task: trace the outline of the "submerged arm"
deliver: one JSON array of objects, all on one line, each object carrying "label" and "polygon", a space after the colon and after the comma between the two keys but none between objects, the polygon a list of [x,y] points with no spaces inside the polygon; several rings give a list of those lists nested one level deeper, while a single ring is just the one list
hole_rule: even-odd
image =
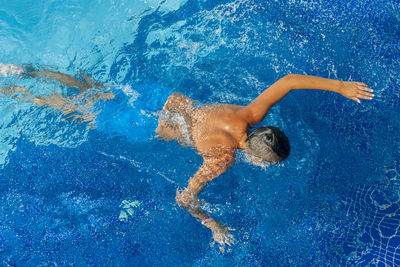
[{"label": "submerged arm", "polygon": [[177,188],[176,201],[178,205],[186,209],[192,216],[201,220],[201,223],[213,231],[213,239],[222,245],[226,244],[230,245],[233,241],[233,236],[229,232],[230,228],[226,227],[221,223],[213,219],[205,212],[200,208],[200,204],[198,198],[199,194],[208,183],[223,173],[233,164],[234,156],[234,150],[220,147],[214,147],[202,154],[204,161],[202,165],[195,174],[189,181],[187,188],[181,191]]},{"label": "submerged arm", "polygon": [[242,113],[247,119],[251,125],[261,122],[272,107],[277,103],[292,90],[299,89],[314,89],[331,91],[339,93],[348,98],[360,103],[360,99],[371,99],[374,95],[369,92],[373,92],[373,90],[367,87],[365,84],[357,82],[345,82],[337,80],[323,78],[314,76],[290,74],[282,78],[276,82],[262,93],[250,104],[241,111]]}]

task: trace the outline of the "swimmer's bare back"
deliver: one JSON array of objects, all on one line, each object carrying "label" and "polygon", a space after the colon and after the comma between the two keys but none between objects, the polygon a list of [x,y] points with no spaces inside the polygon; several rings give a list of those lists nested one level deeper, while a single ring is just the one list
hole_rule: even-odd
[{"label": "swimmer's bare back", "polygon": [[[299,89],[315,89],[333,91],[359,103],[361,99],[372,99],[374,90],[367,88],[366,84],[355,82],[346,82],[312,76],[291,74],[280,79],[263,92],[252,102],[246,106],[226,104],[216,104],[193,108],[193,100],[183,95],[174,93],[168,99],[162,110],[180,113],[188,127],[192,144],[203,158],[203,164],[189,181],[187,187],[182,190],[177,189],[176,196],[177,203],[188,211],[194,217],[199,219],[203,225],[212,230],[214,240],[223,246],[230,245],[234,242],[234,238],[229,232],[230,228],[212,218],[200,209],[198,197],[203,188],[211,181],[226,171],[234,162],[235,149],[246,149],[247,131],[254,125],[262,121],[272,107],[292,90]],[[159,136],[167,140],[175,139],[181,142],[182,138],[182,130],[176,125],[160,118],[157,130]]]}]

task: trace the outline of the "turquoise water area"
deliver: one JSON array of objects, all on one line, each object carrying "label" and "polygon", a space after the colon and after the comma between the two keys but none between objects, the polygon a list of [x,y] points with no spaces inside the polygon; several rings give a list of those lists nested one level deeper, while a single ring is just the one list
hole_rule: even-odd
[{"label": "turquoise water area", "polygon": [[[63,120],[62,112],[0,95],[0,264],[7,266],[323,266],[400,266],[399,132],[400,4],[397,0],[359,1],[341,1],[163,0],[104,1],[100,0],[61,1],[53,0],[0,0],[0,63],[30,64],[77,76],[82,71],[101,82],[109,84],[117,98],[96,104],[95,110],[100,111],[94,128]],[[174,197],[177,186],[183,187],[201,164],[201,158],[192,149],[155,139],[156,115],[171,92],[178,91],[203,103],[247,104],[267,87],[288,73],[315,75],[329,78],[364,82],[375,91],[376,99],[358,104],[334,93],[308,90],[292,92],[271,111],[262,124],[278,126],[289,136],[292,148],[290,157],[282,164],[264,167],[250,165],[244,154],[239,152],[234,167],[210,183],[201,195],[204,210],[234,229],[236,244],[221,251],[217,245],[211,246],[212,234],[176,205]],[[55,83],[44,83],[37,79],[12,77],[0,79],[0,87],[14,84],[27,87],[36,96],[72,93]]]}]

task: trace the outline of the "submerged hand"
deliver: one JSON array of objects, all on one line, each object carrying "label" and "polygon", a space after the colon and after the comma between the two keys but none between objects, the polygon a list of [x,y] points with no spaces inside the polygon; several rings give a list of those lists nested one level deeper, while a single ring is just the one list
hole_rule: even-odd
[{"label": "submerged hand", "polygon": [[371,100],[374,96],[374,94],[372,94],[373,90],[367,87],[366,84],[358,82],[342,82],[341,84],[340,93],[344,96],[357,102],[360,103],[360,98],[363,99]]},{"label": "submerged hand", "polygon": [[225,244],[230,246],[235,243],[235,241],[234,236],[228,231],[233,231],[235,230],[231,228],[226,226],[222,223],[215,220],[213,220],[207,223],[204,223],[204,225],[212,230],[213,236],[214,241],[218,243],[222,246],[225,246]]}]

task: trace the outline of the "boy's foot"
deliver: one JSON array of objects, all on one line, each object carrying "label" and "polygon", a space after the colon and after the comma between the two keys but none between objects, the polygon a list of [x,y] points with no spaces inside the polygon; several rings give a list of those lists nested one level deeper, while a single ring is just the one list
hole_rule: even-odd
[{"label": "boy's foot", "polygon": [[17,65],[0,63],[0,77],[6,77],[18,75],[24,73],[25,69],[22,67]]}]

